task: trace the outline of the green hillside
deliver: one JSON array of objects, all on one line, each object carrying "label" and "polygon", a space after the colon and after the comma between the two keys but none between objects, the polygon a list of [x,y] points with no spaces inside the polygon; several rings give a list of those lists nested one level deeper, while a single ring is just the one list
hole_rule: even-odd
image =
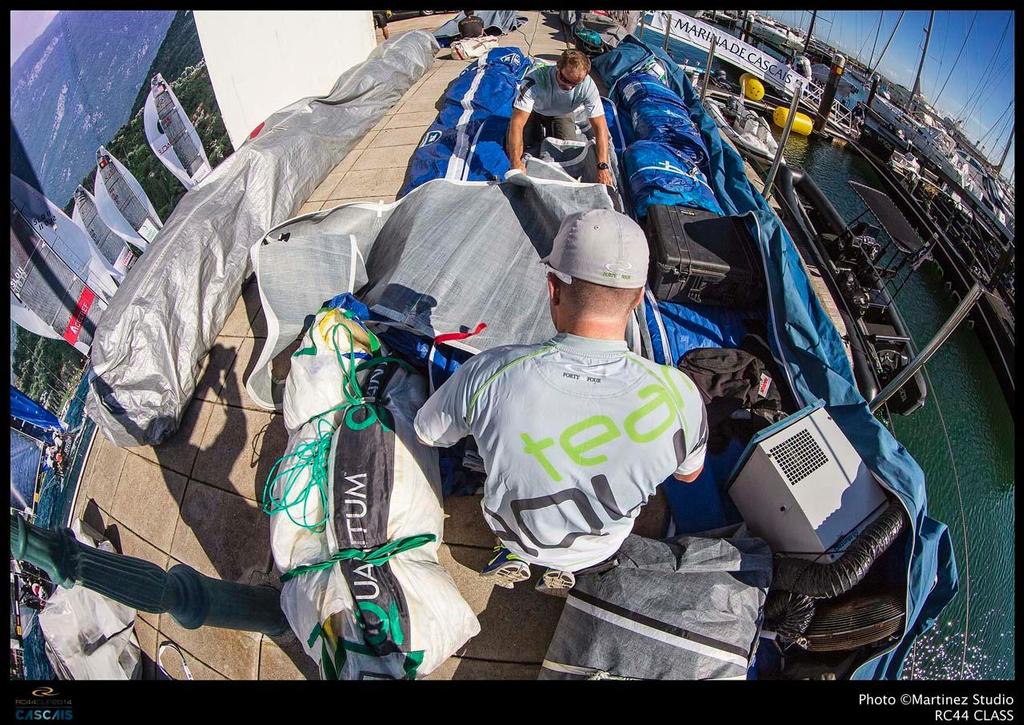
[{"label": "green hillside", "polygon": [[59,413],[63,406],[72,395],[79,382],[86,363],[85,357],[65,341],[40,337],[18,326],[16,330],[16,346],[12,366],[17,388],[55,414]]},{"label": "green hillside", "polygon": [[131,114],[132,118],[143,106],[149,91],[149,80],[158,72],[166,79],[176,79],[188,68],[199,64],[204,58],[192,10],[179,10],[169,28],[164,40],[145,77],[145,81],[139,91],[132,108]]}]

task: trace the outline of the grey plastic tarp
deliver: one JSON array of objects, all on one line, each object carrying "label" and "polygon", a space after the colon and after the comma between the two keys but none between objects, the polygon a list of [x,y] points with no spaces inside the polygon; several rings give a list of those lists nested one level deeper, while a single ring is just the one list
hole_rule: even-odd
[{"label": "grey plastic tarp", "polygon": [[267,231],[293,214],[329,172],[431,66],[439,44],[428,31],[414,31],[400,35],[376,48],[365,61],[342,74],[327,97],[303,99],[269,116],[259,136],[250,140],[214,170],[204,182],[183,197],[149,249],[133,267],[110,304],[94,338],[91,354],[94,373],[86,411],[108,438],[120,446],[158,444],[175,431],[195,389],[199,363],[211,347],[241,294],[241,284],[251,271],[249,250]]},{"label": "grey plastic tarp", "polygon": [[[514,10],[481,10],[472,12],[481,19],[485,34],[492,35],[502,35],[507,34],[528,22],[528,18],[520,15]],[[456,16],[447,21],[435,31],[434,35],[443,47],[447,47],[454,40],[460,37],[458,23],[467,17],[464,12],[459,12]]]},{"label": "grey plastic tarp", "polygon": [[389,205],[357,202],[297,218],[271,231],[251,252],[268,329],[266,344],[245,386],[253,401],[269,409],[280,406],[290,346],[302,332],[305,321],[327,300],[342,292],[354,292],[374,311],[403,326],[428,337],[475,328],[482,320],[488,328],[460,345],[473,352],[501,345],[539,342],[556,333],[549,316],[544,268],[538,261],[550,252],[551,242],[565,215],[590,208],[614,208],[606,186],[532,178],[515,172],[500,183],[432,180]]},{"label": "grey plastic tarp", "polygon": [[729,539],[685,536],[663,541],[629,535],[618,553],[619,565],[605,573],[580,575],[568,596],[543,664],[539,679],[592,679],[606,676],[637,679],[745,679],[761,629],[763,607],[772,576],[772,554],[764,540],[750,537],[742,530]]}]

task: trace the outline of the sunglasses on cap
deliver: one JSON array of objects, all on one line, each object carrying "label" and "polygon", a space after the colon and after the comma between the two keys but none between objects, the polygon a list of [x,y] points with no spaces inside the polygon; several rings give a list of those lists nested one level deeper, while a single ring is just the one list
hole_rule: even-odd
[{"label": "sunglasses on cap", "polygon": [[574,82],[567,79],[562,73],[561,69],[556,69],[556,78],[559,84],[572,88],[576,86],[581,83],[583,79]]}]

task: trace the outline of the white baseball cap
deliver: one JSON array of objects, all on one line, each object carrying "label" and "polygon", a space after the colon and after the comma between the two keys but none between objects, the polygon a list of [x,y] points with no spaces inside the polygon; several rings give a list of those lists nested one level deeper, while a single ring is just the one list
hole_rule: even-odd
[{"label": "white baseball cap", "polygon": [[599,285],[616,288],[637,289],[646,285],[649,251],[646,237],[640,226],[629,217],[610,209],[592,209],[569,215],[564,219],[554,240],[551,253],[541,261],[564,282],[570,283],[573,277]]}]

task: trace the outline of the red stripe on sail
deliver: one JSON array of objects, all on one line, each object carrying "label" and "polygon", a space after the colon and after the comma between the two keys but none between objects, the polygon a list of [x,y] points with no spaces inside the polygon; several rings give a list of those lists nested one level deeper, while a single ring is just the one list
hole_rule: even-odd
[{"label": "red stripe on sail", "polygon": [[94,292],[88,287],[84,287],[82,292],[77,302],[75,310],[71,316],[67,325],[63,333],[63,338],[72,345],[76,343],[80,335],[82,325],[95,298]]}]

